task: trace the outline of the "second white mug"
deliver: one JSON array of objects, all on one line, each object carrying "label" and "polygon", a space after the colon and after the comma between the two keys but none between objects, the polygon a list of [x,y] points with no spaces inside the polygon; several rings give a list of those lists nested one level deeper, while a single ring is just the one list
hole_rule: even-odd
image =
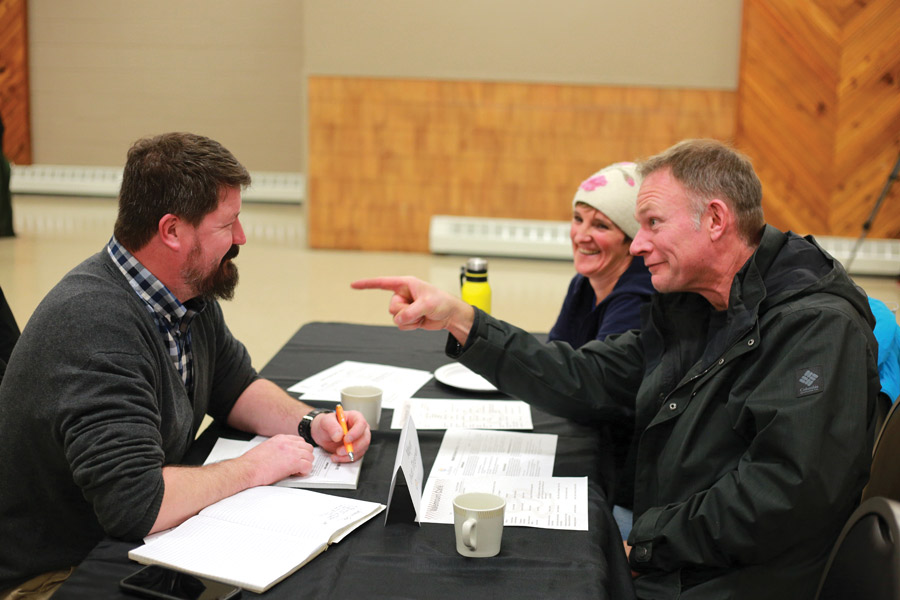
[{"label": "second white mug", "polygon": [[377,429],[379,425],[381,413],[382,395],[382,390],[377,387],[369,385],[356,385],[343,388],[340,393],[342,406],[346,410],[353,410],[361,412],[364,416],[369,424],[371,429]]}]

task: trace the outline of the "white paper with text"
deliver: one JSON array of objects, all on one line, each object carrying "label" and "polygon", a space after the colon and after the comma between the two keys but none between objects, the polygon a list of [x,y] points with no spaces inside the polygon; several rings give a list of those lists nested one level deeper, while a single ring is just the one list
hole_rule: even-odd
[{"label": "white paper with text", "polygon": [[[352,463],[336,463],[331,460],[331,454],[318,447],[313,448],[314,462],[311,472],[304,476],[290,476],[272,485],[287,487],[321,489],[356,489],[364,457]],[[248,441],[237,440],[225,438],[219,438],[205,461],[204,465],[235,458],[268,439],[264,436],[257,436]]]},{"label": "white paper with text", "polygon": [[372,385],[382,389],[382,408],[394,409],[410,398],[424,385],[434,377],[429,371],[371,363],[352,361],[344,361],[305,379],[288,388],[288,392],[301,394],[301,398],[340,402],[340,390],[346,387],[356,385]]},{"label": "white paper with text", "polygon": [[433,430],[459,428],[476,429],[513,430],[533,430],[530,406],[526,402],[476,399],[461,400],[412,398],[394,410],[391,428],[396,429],[402,428],[408,414],[414,418],[418,430]]},{"label": "white paper with text", "polygon": [[445,434],[440,448],[431,470],[429,477],[465,476],[503,476],[552,477],[558,436],[554,434],[544,434],[486,430],[448,429]]},{"label": "white paper with text", "polygon": [[588,531],[587,478],[539,477],[436,477],[431,475],[425,485],[422,523],[453,524],[453,513],[452,500],[459,494],[471,492],[488,492],[505,498],[507,502],[504,514],[504,526],[521,526],[552,529]]}]

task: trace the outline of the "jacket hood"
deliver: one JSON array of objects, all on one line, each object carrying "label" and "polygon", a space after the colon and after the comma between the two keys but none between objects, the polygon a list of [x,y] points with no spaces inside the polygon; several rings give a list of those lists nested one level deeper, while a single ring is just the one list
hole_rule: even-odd
[{"label": "jacket hood", "polygon": [[873,328],[875,321],[870,309],[865,291],[854,283],[841,264],[824,250],[811,235],[804,237],[792,232],[783,233],[770,225],[766,225],[758,248],[749,261],[736,276],[732,287],[730,307],[741,305],[755,316],[760,309],[764,310],[791,299],[818,293],[825,293],[844,298]]}]

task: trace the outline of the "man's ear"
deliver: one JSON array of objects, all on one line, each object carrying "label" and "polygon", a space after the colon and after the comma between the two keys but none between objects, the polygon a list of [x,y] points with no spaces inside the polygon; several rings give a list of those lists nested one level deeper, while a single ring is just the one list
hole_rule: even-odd
[{"label": "man's ear", "polygon": [[176,252],[180,250],[184,241],[180,235],[183,231],[184,222],[175,215],[168,213],[161,218],[158,225],[158,234],[160,239],[165,246]]},{"label": "man's ear", "polygon": [[715,241],[722,237],[729,227],[733,225],[733,214],[729,206],[723,201],[719,199],[713,199],[708,204],[706,210],[706,226],[711,239]]}]

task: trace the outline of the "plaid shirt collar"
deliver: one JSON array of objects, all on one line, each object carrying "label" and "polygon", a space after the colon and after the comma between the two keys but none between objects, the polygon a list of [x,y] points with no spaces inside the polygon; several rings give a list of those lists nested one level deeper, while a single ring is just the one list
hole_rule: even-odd
[{"label": "plaid shirt collar", "polygon": [[190,391],[192,383],[192,359],[190,339],[190,322],[205,309],[205,302],[199,298],[189,300],[186,305],[181,303],[164,284],[143,265],[123,246],[113,236],[107,244],[107,251],[135,292],[143,301],[156,322],[158,328],[169,348],[170,354],[176,367],[179,371],[186,386]]},{"label": "plaid shirt collar", "polygon": [[107,246],[108,252],[134,290],[155,313],[160,315],[173,325],[180,324],[185,320],[189,323],[192,318],[204,310],[206,304],[200,299],[195,299],[188,301],[190,308],[181,303],[162,282],[145,267],[123,246],[112,236]]}]

